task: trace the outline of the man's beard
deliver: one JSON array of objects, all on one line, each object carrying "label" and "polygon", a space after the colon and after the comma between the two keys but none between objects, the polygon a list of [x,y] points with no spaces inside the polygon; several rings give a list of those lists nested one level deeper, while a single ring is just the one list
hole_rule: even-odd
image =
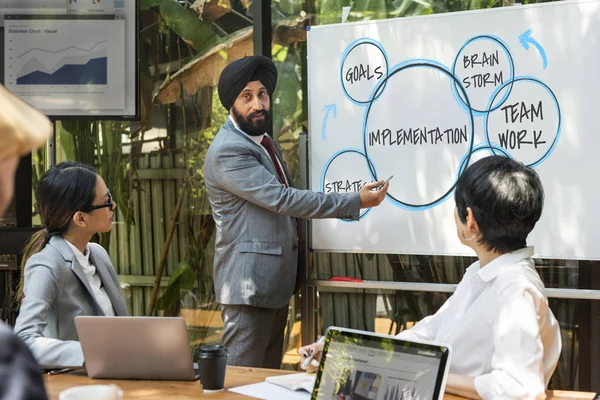
[{"label": "man's beard", "polygon": [[[254,112],[250,114],[245,118],[237,111],[235,107],[232,107],[232,113],[235,121],[241,130],[245,133],[251,136],[260,136],[267,132],[270,125],[270,114],[268,110],[262,110]],[[255,121],[251,118],[255,117],[260,116],[264,116],[263,118]]]}]

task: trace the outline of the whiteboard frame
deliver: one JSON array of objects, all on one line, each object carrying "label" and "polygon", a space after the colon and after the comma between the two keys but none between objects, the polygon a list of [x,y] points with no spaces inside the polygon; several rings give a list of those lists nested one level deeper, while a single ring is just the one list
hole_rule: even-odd
[{"label": "whiteboard frame", "polygon": [[[520,4],[511,6],[488,9],[468,10],[449,13],[443,13],[424,15],[419,15],[378,20],[364,21],[359,21],[347,23],[338,23],[322,25],[312,25],[306,27],[307,33],[312,30],[333,29],[340,27],[345,27],[349,25],[358,26],[376,25],[383,22],[398,20],[411,20],[418,19],[423,21],[431,19],[446,18],[450,15],[472,15],[508,12],[514,12],[516,7],[531,9],[593,3],[600,3],[600,0],[563,0],[559,2],[551,2],[530,4],[524,5]],[[475,254],[470,255],[463,253],[415,252],[404,252],[400,253],[392,251],[354,251],[322,248],[314,249],[312,239],[313,227],[310,220],[307,226],[307,242],[311,252],[316,252],[342,254],[399,254],[432,256],[465,257],[475,256]],[[314,133],[309,128],[307,140],[307,156],[305,160],[300,160],[301,168],[303,161],[307,163],[306,167],[307,175],[308,189],[312,191],[313,185],[311,174],[311,138]],[[310,89],[310,85],[312,70],[309,66],[309,58],[310,34],[307,34],[307,101],[310,106],[313,96]],[[541,257],[534,255],[533,259],[550,259],[565,260],[588,261],[600,261],[600,256],[595,258],[587,257],[572,257],[566,258],[558,256],[549,256],[545,255]],[[312,121],[313,115],[312,108],[308,106],[308,121]]]}]

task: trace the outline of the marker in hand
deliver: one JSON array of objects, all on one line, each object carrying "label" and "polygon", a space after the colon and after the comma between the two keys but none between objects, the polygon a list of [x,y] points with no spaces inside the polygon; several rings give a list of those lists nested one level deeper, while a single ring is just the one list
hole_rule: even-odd
[{"label": "marker in hand", "polygon": [[379,190],[388,182],[395,176],[393,175],[391,176],[390,176],[387,180],[383,181],[383,183],[376,189]]},{"label": "marker in hand", "polygon": [[[313,350],[311,349],[307,357],[303,362],[300,367],[304,370],[306,370],[310,364],[311,361],[313,360],[314,354]],[[315,343],[318,344],[324,344],[325,342],[325,336],[321,336],[319,340]]]}]

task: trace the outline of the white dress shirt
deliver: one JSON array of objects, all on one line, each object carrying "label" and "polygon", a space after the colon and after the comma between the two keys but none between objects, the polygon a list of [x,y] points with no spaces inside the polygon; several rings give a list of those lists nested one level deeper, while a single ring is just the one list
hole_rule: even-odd
[{"label": "white dress shirt", "polygon": [[[240,128],[231,115],[228,116],[228,117],[234,125],[236,129],[242,133],[251,140],[258,145],[271,161],[271,157],[266,148],[261,144],[263,137],[269,135],[265,132],[263,135],[255,136],[250,135],[245,132]],[[281,171],[284,171],[283,167],[278,157],[275,157]],[[285,185],[290,186],[287,177],[284,172]]]},{"label": "white dress shirt", "polygon": [[475,377],[475,388],[482,399],[529,399],[544,391],[557,364],[561,349],[560,327],[557,321],[549,308],[544,286],[534,266],[532,246],[499,256],[481,269],[478,261],[470,266],[453,294],[435,315],[425,318],[410,329],[399,333],[398,338],[441,342],[451,346],[453,352],[450,367],[451,373]]},{"label": "white dress shirt", "polygon": [[73,251],[77,260],[82,267],[93,293],[95,299],[102,309],[106,316],[114,316],[115,314],[112,303],[103,286],[101,279],[96,270],[96,267],[90,262],[90,252],[88,247],[86,246],[85,254],[81,253],[81,251],[67,240],[65,241]]}]

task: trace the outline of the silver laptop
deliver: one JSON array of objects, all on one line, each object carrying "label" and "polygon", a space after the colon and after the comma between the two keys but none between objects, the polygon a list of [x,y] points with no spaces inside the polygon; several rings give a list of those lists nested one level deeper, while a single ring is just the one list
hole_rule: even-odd
[{"label": "silver laptop", "polygon": [[116,317],[94,316],[76,316],[75,322],[85,361],[85,366],[88,376],[92,378],[155,380],[195,380],[197,376],[194,369],[185,320],[178,317]]},{"label": "silver laptop", "polygon": [[405,400],[428,399],[443,399],[445,386],[450,364],[451,349],[444,345],[401,340],[391,336],[330,326],[327,333],[323,353],[311,399],[338,399],[343,398],[357,400],[384,399],[401,399]]}]

